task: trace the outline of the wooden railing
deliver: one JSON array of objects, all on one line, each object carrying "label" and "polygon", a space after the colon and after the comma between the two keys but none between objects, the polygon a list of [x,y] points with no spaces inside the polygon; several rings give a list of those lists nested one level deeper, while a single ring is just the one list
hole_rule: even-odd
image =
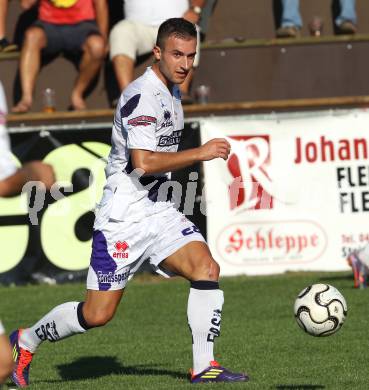
[{"label": "wooden railing", "polygon": [[[355,107],[369,107],[369,96],[352,96],[348,97],[336,97],[324,98],[302,99],[276,100],[268,100],[249,102],[226,102],[222,103],[198,104],[184,106],[185,117],[208,115],[212,114],[217,115],[237,113],[238,114],[263,111],[264,112],[283,110],[295,110],[332,108]],[[44,112],[21,114],[11,114],[7,116],[9,126],[17,126],[32,125],[37,123],[48,124],[59,122],[66,123],[71,123],[92,122],[98,120],[111,121],[114,113],[113,109],[102,109],[98,110],[72,111],[59,111],[52,113],[42,113]]]}]

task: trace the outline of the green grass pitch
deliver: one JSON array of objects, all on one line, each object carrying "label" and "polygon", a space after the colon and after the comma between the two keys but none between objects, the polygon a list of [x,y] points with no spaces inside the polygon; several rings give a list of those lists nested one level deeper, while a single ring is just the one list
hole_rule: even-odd
[{"label": "green grass pitch", "polygon": [[[129,283],[119,309],[113,321],[103,328],[94,329],[83,335],[79,335],[54,344],[47,342],[41,346],[32,364],[30,389],[82,389],[171,389],[189,389],[195,386],[203,386],[207,389],[226,389],[231,388],[296,390],[335,389],[369,389],[369,337],[368,333],[369,305],[369,290],[354,290],[351,273],[289,273],[275,276],[222,278],[221,286],[225,294],[225,304],[223,308],[222,336],[216,341],[215,356],[225,367],[248,372],[251,378],[250,383],[190,385],[186,374],[191,364],[191,340],[186,320],[188,283],[181,279],[165,280],[142,275],[137,277]],[[307,285],[320,282],[333,285],[341,291],[348,303],[348,317],[342,329],[335,335],[324,338],[315,338],[304,333],[298,326],[293,316],[293,304],[296,296]],[[23,327],[32,324],[55,305],[68,301],[82,301],[84,294],[84,284],[70,284],[55,286],[0,287],[0,315],[9,333],[16,326]]]}]

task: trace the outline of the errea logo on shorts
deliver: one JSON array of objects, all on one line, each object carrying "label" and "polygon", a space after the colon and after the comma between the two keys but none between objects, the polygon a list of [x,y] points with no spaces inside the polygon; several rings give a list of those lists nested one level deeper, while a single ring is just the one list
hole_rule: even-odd
[{"label": "errea logo on shorts", "polygon": [[127,251],[129,248],[129,246],[126,241],[120,242],[122,241],[118,241],[114,244],[114,248],[117,250],[113,252],[113,258],[120,258],[124,259],[128,258],[129,255]]}]

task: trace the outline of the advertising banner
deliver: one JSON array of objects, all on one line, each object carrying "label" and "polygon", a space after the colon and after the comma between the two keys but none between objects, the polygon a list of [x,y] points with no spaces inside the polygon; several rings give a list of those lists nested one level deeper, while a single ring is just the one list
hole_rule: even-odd
[{"label": "advertising banner", "polygon": [[250,274],[270,274],[288,271],[311,270],[335,271],[348,269],[346,258],[351,250],[364,246],[369,240],[369,111],[356,110],[334,111],[213,118],[201,120],[201,138],[203,143],[212,138],[226,137],[232,146],[231,154],[227,162],[219,159],[204,163],[207,228],[207,239],[214,256],[220,264],[223,275]]},{"label": "advertising banner", "polygon": [[[110,149],[111,123],[82,128],[68,126],[46,131],[35,127],[31,132],[24,129],[18,129],[10,134],[14,158],[19,165],[32,160],[41,160],[51,165],[55,172],[57,182],[50,192],[42,191],[35,192],[33,188],[28,188],[20,195],[8,198],[0,198],[0,284],[37,282],[54,283],[85,279],[90,260],[95,205],[100,201],[105,179],[104,169]],[[199,129],[196,123],[186,123],[183,138],[178,148],[191,148],[199,145]],[[185,191],[189,175],[193,171],[197,172],[195,177],[199,177],[199,165],[173,175],[173,180],[182,183]],[[189,216],[202,230],[205,225],[205,217],[199,212],[199,208],[194,201],[195,207],[189,207]]]},{"label": "advertising banner", "polygon": [[50,192],[26,190],[20,195],[9,198],[0,198],[0,245],[2,249],[0,259],[0,283],[21,283],[27,281],[32,277],[37,277],[37,271],[52,277],[65,271],[71,276],[78,271],[85,270],[88,266],[91,246],[92,228],[94,217],[93,211],[101,195],[105,179],[104,173],[105,159],[110,149],[109,144],[110,128],[97,130],[81,131],[30,132],[11,134],[12,148],[15,158],[19,164],[32,160],[41,160],[52,165],[58,182]]}]

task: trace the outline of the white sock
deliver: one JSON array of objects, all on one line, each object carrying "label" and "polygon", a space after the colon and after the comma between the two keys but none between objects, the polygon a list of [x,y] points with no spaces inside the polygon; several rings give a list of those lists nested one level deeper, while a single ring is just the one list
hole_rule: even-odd
[{"label": "white sock", "polygon": [[214,339],[220,335],[220,327],[222,306],[224,301],[223,292],[219,289],[218,282],[206,281],[194,281],[191,285],[188,301],[188,307],[187,311],[188,323],[192,333],[193,343],[193,373],[197,374],[207,368],[214,359]]},{"label": "white sock", "polygon": [[56,307],[47,314],[34,325],[32,327],[24,329],[21,333],[19,343],[21,347],[33,353],[35,352],[40,343],[46,340],[53,342],[61,340],[72,335],[85,332],[87,328],[83,318],[81,315],[82,303],[78,302],[67,302]]}]

